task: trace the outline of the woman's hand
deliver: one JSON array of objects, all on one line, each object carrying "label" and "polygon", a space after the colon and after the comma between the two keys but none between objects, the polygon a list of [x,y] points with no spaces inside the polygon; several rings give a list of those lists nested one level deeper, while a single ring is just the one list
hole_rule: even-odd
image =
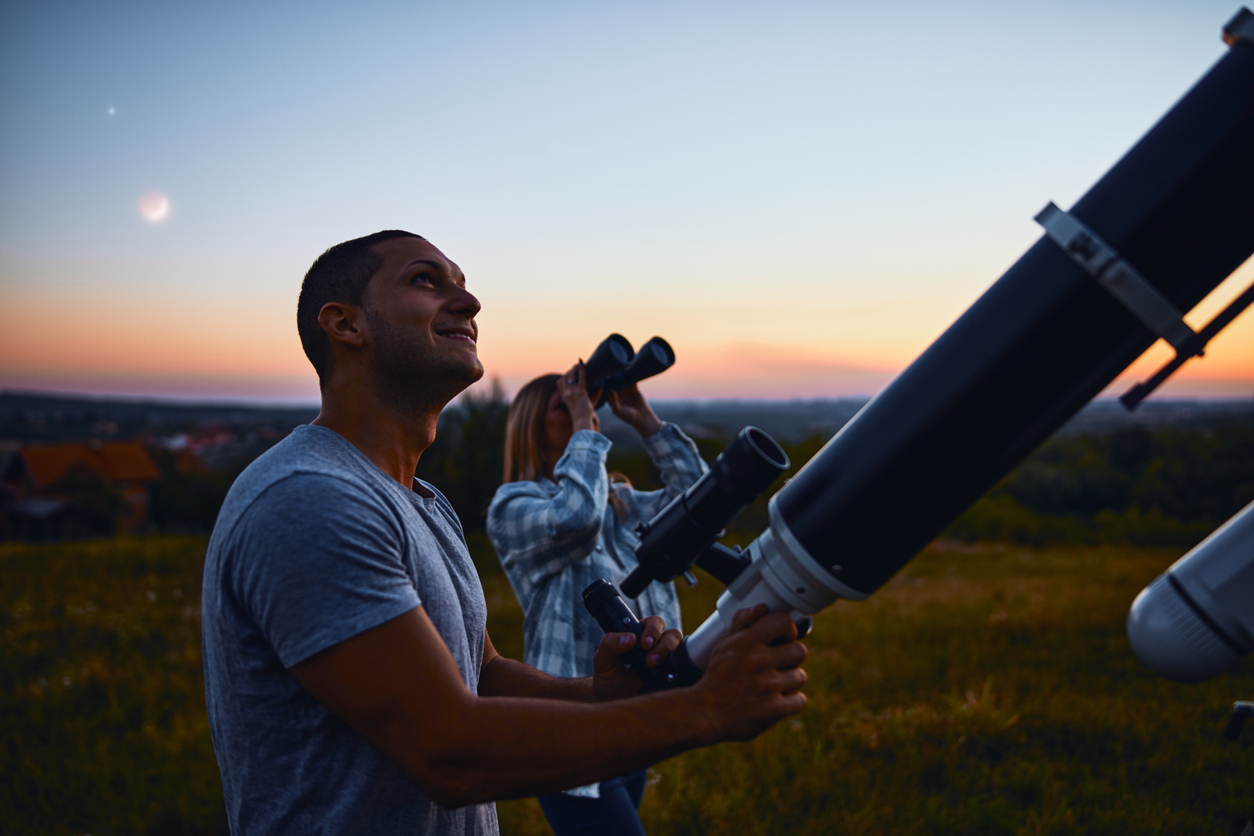
[{"label": "woman's hand", "polygon": [[662,424],[639,389],[637,384],[633,384],[618,391],[610,390],[607,401],[615,415],[635,429],[643,438],[652,435],[660,429]]},{"label": "woman's hand", "polygon": [[581,359],[577,364],[557,380],[557,390],[571,417],[572,431],[585,430],[599,431],[599,420],[595,411],[595,405],[586,387],[586,371],[584,363]]}]

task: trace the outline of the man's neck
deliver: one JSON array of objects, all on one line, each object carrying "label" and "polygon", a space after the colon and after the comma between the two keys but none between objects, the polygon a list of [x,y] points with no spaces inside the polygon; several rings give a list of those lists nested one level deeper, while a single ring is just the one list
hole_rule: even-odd
[{"label": "man's neck", "polygon": [[438,418],[444,404],[430,404],[417,409],[398,410],[383,402],[372,392],[360,386],[337,387],[333,385],[324,390],[320,413],[313,423],[335,431],[363,453],[378,467],[405,488],[413,489],[415,471],[422,453],[434,441]]}]

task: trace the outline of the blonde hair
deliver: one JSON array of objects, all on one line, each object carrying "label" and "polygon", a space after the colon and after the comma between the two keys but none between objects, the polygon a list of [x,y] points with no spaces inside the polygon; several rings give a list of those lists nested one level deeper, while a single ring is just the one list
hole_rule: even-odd
[{"label": "blonde hair", "polygon": [[544,420],[549,400],[557,388],[558,374],[545,374],[531,381],[520,389],[510,406],[506,421],[504,460],[504,482],[531,481],[546,473],[543,458]]},{"label": "blonde hair", "polygon": [[609,484],[608,499],[609,503],[614,509],[620,521],[625,521],[630,511],[626,502],[617,493],[618,487],[624,487],[629,490],[634,489],[631,480],[624,474],[617,472],[609,472],[607,475]]}]

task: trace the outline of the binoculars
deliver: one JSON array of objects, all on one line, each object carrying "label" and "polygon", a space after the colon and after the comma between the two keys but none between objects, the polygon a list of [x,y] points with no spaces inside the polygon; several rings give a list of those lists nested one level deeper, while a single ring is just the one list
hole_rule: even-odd
[{"label": "binoculars", "polygon": [[615,332],[600,343],[585,364],[587,387],[590,392],[601,390],[603,394],[598,406],[603,402],[605,392],[622,389],[644,379],[657,375],[674,365],[675,353],[669,344],[660,337],[653,337],[636,352],[628,340]]}]

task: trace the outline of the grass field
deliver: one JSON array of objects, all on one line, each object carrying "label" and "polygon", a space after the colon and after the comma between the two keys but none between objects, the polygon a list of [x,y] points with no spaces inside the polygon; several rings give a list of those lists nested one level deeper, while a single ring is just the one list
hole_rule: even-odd
[{"label": "grass field", "polygon": [[[1190,687],[1151,677],[1130,655],[1122,626],[1131,599],[1179,552],[1115,547],[1032,551],[993,546],[929,549],[881,592],[861,604],[841,603],[819,616],[809,647],[809,707],[751,743],[720,746],[675,758],[652,769],[642,815],[651,834],[1070,833],[1238,834],[1254,803],[1254,728],[1236,745],[1220,735],[1231,701],[1254,696],[1254,666]],[[0,833],[224,833],[220,786],[204,713],[199,646],[199,587],[203,538],[152,538],[65,544],[0,546]],[[520,654],[521,615],[501,574],[484,570],[494,641],[502,652]],[[503,833],[548,833],[534,800],[499,804]],[[690,628],[711,609],[719,586],[709,580],[681,593]],[[494,564],[477,539],[471,545],[485,568]]]}]

